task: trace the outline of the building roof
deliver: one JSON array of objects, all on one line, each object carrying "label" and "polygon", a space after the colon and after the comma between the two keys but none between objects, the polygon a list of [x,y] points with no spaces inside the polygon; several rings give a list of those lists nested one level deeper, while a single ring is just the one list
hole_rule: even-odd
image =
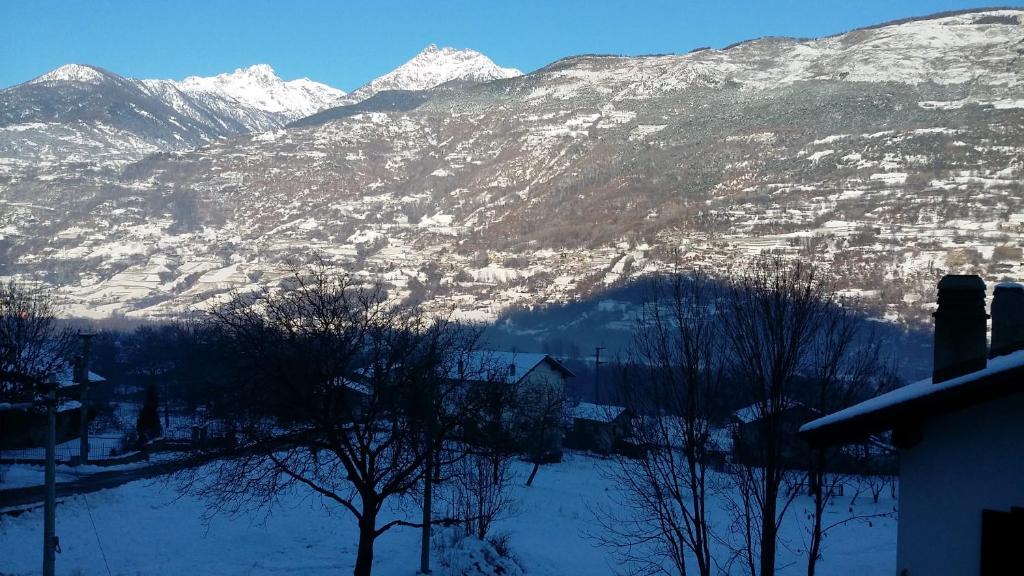
[{"label": "building roof", "polygon": [[[490,351],[477,351],[467,356],[468,362],[463,362],[461,366],[450,368],[448,378],[455,380],[479,381],[492,380],[515,384],[540,364],[546,362],[554,369],[562,373],[567,377],[574,377],[574,374],[558,361],[546,354]],[[357,369],[351,378],[339,377],[332,380],[333,385],[346,387],[360,394],[369,395],[371,389],[368,383],[372,379],[374,368],[370,366]]]},{"label": "building roof", "polygon": [[[55,380],[59,387],[63,388],[78,385],[79,383],[74,381],[74,369],[69,365],[68,365],[55,375]],[[88,373],[89,384],[105,382],[107,379],[99,375],[94,372],[90,371]]]},{"label": "building roof", "polygon": [[584,402],[581,402],[573,408],[573,419],[605,423],[609,423],[620,417],[625,411],[624,407],[608,405],[602,405]]},{"label": "building roof", "polygon": [[853,441],[868,435],[892,429],[901,423],[910,423],[1018,392],[1024,392],[1024,350],[992,358],[984,369],[936,383],[930,378],[924,379],[810,422],[801,427],[800,433],[813,444],[822,445]]},{"label": "building roof", "polygon": [[540,364],[546,362],[554,369],[567,377],[575,376],[567,367],[547,354],[481,350],[471,353],[461,367],[451,367],[449,377],[453,379],[484,380],[496,377],[509,383],[516,383]]},{"label": "building roof", "polygon": [[[762,412],[762,404],[759,402],[736,410],[733,414],[734,418],[745,425],[762,419],[764,415]],[[803,407],[803,403],[785,397],[783,400],[784,404],[783,411],[787,411],[794,408]]]},{"label": "building roof", "polygon": [[352,391],[365,396],[369,396],[372,392],[371,388],[367,384],[343,377],[336,377],[330,381],[330,385],[336,387],[344,387]]}]

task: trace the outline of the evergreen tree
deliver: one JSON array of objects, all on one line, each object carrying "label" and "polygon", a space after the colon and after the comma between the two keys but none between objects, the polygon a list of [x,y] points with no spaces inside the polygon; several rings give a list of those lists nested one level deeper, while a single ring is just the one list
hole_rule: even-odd
[{"label": "evergreen tree", "polygon": [[159,402],[157,388],[155,384],[149,384],[146,389],[146,393],[142,409],[138,416],[136,427],[140,443],[143,443],[149,440],[161,436],[162,430],[158,410],[158,406]]}]

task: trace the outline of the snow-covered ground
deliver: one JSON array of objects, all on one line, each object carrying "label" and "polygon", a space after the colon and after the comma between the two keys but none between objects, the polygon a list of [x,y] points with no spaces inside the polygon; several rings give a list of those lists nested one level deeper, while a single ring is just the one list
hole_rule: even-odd
[{"label": "snow-covered ground", "polygon": [[[45,466],[28,464],[0,464],[0,490],[20,488],[42,485],[45,481]],[[74,481],[80,477],[80,471],[72,467],[60,464],[56,469],[56,483],[62,483]],[[0,506],[4,505],[0,499]]]},{"label": "snow-covered ground", "polygon": [[[223,574],[342,574],[350,572],[356,549],[356,526],[350,514],[303,493],[286,494],[272,510],[233,517],[219,515],[204,523],[205,502],[191,496],[180,497],[172,484],[140,480],[115,489],[67,499],[58,507],[57,530],[63,551],[58,557],[58,574],[106,574],[101,545],[111,574],[177,575],[186,573]],[[611,462],[571,453],[563,463],[542,467],[532,488],[516,484],[517,511],[497,524],[493,532],[509,534],[511,549],[528,575],[591,575],[614,574],[620,570],[611,551],[597,546],[589,536],[597,528],[592,509],[611,503],[616,488],[600,471]],[[870,523],[855,523],[834,530],[827,539],[819,569],[821,576],[889,573],[895,565],[895,519],[878,517]],[[0,517],[0,574],[33,574],[39,572],[39,544],[42,534],[42,510],[36,510],[17,517]],[[374,574],[389,576],[414,574],[418,566],[418,530],[397,528],[377,540]],[[779,575],[805,574],[802,528],[807,501],[798,498],[783,529]],[[833,507],[832,521],[848,514],[850,497],[839,498]],[[854,509],[860,514],[877,510],[863,495]],[[884,498],[876,508],[880,513],[892,509],[894,502]],[[516,471],[524,478],[529,466],[521,463]],[[714,520],[724,529],[725,515],[719,513]],[[413,509],[404,514],[415,518]]]},{"label": "snow-covered ground", "polygon": [[[145,468],[161,462],[166,462],[180,457],[180,453],[158,453],[150,456],[146,459],[127,463],[103,466],[97,465],[72,466],[67,464],[57,464],[56,469],[56,480],[57,484],[73,482],[100,473],[120,472]],[[35,486],[42,486],[45,482],[45,465],[35,464],[17,463],[15,464],[0,464],[0,490],[5,490]],[[4,508],[4,502],[0,497],[0,509]]]}]

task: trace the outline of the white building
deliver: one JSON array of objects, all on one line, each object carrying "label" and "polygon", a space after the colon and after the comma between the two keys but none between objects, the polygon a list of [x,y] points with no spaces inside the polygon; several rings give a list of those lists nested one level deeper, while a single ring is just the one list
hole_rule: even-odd
[{"label": "white building", "polygon": [[874,433],[893,430],[893,443],[900,451],[900,481],[897,566],[895,573],[904,576],[983,576],[1024,574],[1021,550],[1024,545],[1024,327],[1024,286],[1004,283],[996,287],[992,308],[993,324],[991,353],[986,348],[985,285],[978,276],[947,276],[939,283],[939,306],[935,315],[935,364],[932,378],[920,381],[803,425],[801,432],[812,444],[825,445],[854,441]]},{"label": "white building", "polygon": [[502,382],[524,386],[543,384],[560,386],[562,391],[566,390],[568,379],[573,378],[574,374],[560,362],[549,355],[540,353],[527,353],[483,350],[471,353],[467,358],[460,362],[457,368],[453,367],[449,377],[468,382]]}]

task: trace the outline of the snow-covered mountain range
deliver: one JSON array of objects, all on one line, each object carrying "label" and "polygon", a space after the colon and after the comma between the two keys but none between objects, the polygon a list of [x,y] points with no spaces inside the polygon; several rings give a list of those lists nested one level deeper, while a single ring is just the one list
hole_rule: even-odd
[{"label": "snow-covered mountain range", "polygon": [[326,108],[346,94],[342,91],[307,79],[284,81],[268,65],[257,65],[212,77],[189,77],[181,81],[131,79],[94,66],[69,63],[26,83],[0,91],[0,148],[21,160],[39,164],[93,158],[104,164],[120,165],[156,151],[187,150],[221,137],[280,128],[289,122]]},{"label": "snow-covered mountain range", "polygon": [[222,74],[212,77],[191,76],[176,84],[182,91],[193,94],[210,93],[234,99],[245,105],[272,113],[281,114],[293,119],[314,113],[328,106],[339,98],[345,95],[344,91],[305,78],[289,81],[282,81],[270,66],[265,64],[257,64],[244,69],[238,69],[229,74]]},{"label": "snow-covered mountain range", "polygon": [[[307,116],[328,107],[345,95],[344,91],[305,78],[289,81],[282,80],[269,65],[259,64],[211,77],[190,76],[181,81],[159,80],[143,80],[142,82],[156,91],[165,91],[170,87],[196,99],[214,101],[218,100],[231,103],[238,109],[255,109],[287,121]],[[251,131],[257,131],[255,125]]]},{"label": "snow-covered mountain range", "polygon": [[351,93],[304,78],[288,81],[281,79],[269,65],[259,64],[211,77],[190,76],[180,81],[156,79],[131,79],[92,65],[67,64],[23,84],[0,91],[0,154],[6,153],[13,162],[44,164],[93,158],[103,165],[119,166],[153,152],[188,150],[219,138],[276,129],[329,108],[354,104],[383,91],[423,91],[453,80],[480,82],[519,75],[517,70],[499,67],[477,51],[430,46],[406,63]]},{"label": "snow-covered mountain range", "polygon": [[[994,10],[945,15],[876,26],[822,39],[763,38],[720,49],[648,57],[580,56],[562,59],[529,74],[410,90],[417,84],[393,84],[360,103],[320,111],[321,121],[222,138],[218,136],[163,148],[149,143],[175,140],[162,134],[230,132],[212,121],[225,116],[179,89],[197,113],[152,96],[151,87],[96,69],[63,71],[58,91],[31,82],[0,93],[0,272],[61,286],[71,314],[177,317],[216,302],[227,290],[273,285],[281,278],[282,263],[321,253],[334,265],[383,282],[399,297],[455,308],[464,317],[489,320],[509,309],[564,302],[650,273],[697,265],[724,273],[765,249],[817,261],[837,272],[844,295],[862,299],[888,321],[912,322],[928,318],[937,276],[945,272],[979,273],[991,281],[1024,277],[1024,10]],[[153,146],[107,164],[115,140]],[[628,309],[603,301],[599,309],[629,327]]]}]

